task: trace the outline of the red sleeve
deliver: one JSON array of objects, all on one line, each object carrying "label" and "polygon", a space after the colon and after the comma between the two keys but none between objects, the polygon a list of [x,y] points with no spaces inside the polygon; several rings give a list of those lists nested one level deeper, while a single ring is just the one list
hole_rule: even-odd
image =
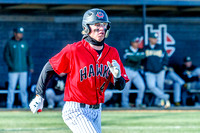
[{"label": "red sleeve", "polygon": [[68,45],[64,48],[57,54],[50,59],[49,60],[50,63],[52,67],[57,74],[66,73],[68,73],[70,71],[71,51],[70,49],[71,45]]}]

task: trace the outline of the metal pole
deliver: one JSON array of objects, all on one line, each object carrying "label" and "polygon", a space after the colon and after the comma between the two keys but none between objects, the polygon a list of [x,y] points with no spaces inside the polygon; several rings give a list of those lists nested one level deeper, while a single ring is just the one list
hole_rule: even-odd
[{"label": "metal pole", "polygon": [[146,18],[146,6],[147,5],[143,4],[143,46],[145,46],[145,32]]}]

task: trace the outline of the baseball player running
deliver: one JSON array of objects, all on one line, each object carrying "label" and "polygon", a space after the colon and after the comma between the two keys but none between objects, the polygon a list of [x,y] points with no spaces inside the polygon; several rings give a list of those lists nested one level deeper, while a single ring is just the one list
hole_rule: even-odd
[{"label": "baseball player running", "polygon": [[112,82],[117,89],[122,90],[124,87],[126,82],[129,80],[127,76],[124,68],[119,56],[118,51],[114,48],[104,43],[105,37],[107,37],[110,27],[110,22],[106,13],[104,10],[95,8],[96,9],[91,9],[85,12],[82,22],[83,32],[82,30],[83,38],[81,41],[69,44],[65,47],[57,54],[48,61],[44,67],[39,77],[36,89],[36,97],[32,100],[30,104],[30,108],[33,113],[41,112],[43,107],[44,95],[45,89],[50,78],[56,73],[58,74],[67,73],[67,78],[65,86],[64,98],[65,104],[62,111],[62,116],[64,121],[73,133],[101,133],[101,105],[104,101],[104,93],[109,83]]}]

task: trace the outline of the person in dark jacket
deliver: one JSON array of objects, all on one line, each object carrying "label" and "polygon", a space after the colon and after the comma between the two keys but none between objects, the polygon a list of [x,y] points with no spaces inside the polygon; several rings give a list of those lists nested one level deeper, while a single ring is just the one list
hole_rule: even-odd
[{"label": "person in dark jacket", "polygon": [[4,59],[8,67],[8,84],[9,82],[8,88],[7,103],[7,107],[8,109],[12,109],[13,108],[14,98],[14,91],[16,87],[17,83],[18,79],[19,80],[20,92],[22,104],[23,109],[24,108],[28,108],[28,103],[27,84],[27,79],[28,71],[29,69],[32,74],[33,70],[33,66],[32,59],[30,55],[30,52],[29,47],[26,41],[24,40],[23,39],[24,28],[22,27],[18,27],[13,30],[14,34],[14,35],[7,43],[4,48]]},{"label": "person in dark jacket", "polygon": [[158,44],[157,45],[157,40],[158,34],[156,33],[150,33],[149,38],[149,45],[145,46],[145,53],[146,57],[144,63],[145,77],[147,86],[156,96],[156,103],[159,107],[160,105],[166,108],[170,108],[169,95],[164,93],[164,86],[165,72],[164,67],[166,67],[168,63],[168,57],[166,52],[163,46]]},{"label": "person in dark jacket", "polygon": [[[199,90],[200,88],[200,67],[193,65],[193,64],[192,60],[190,56],[188,56],[184,57],[184,61],[183,59],[184,62],[182,66],[179,70],[179,74],[185,82],[185,85],[184,86],[188,91],[193,90]],[[199,103],[197,103],[199,106],[200,100],[200,96],[199,94],[195,94],[197,97]],[[183,97],[184,102],[185,101],[187,100],[185,99],[184,98],[186,97]]]},{"label": "person in dark jacket", "polygon": [[188,56],[184,58],[184,65],[183,63],[181,70],[180,68],[181,73],[180,73],[182,78],[183,78],[188,85],[189,88],[187,89],[195,89],[199,88],[200,90],[200,68],[194,65],[193,66],[192,60],[190,56]]},{"label": "person in dark jacket", "polygon": [[186,56],[184,59],[184,63],[180,69],[179,68],[180,73],[179,71],[181,77],[182,77],[186,84],[184,85],[188,88],[186,89],[200,89],[200,67],[198,67],[194,65],[193,66],[192,60],[190,56]]}]

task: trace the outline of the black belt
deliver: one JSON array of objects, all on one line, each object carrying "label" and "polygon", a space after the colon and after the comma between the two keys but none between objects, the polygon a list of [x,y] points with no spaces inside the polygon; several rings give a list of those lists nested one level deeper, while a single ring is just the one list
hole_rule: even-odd
[{"label": "black belt", "polygon": [[[100,104],[95,104],[97,105],[89,105],[89,108],[95,109],[99,109],[100,108]],[[80,103],[80,107],[83,108],[87,107],[86,106],[86,104],[84,103]]]}]

